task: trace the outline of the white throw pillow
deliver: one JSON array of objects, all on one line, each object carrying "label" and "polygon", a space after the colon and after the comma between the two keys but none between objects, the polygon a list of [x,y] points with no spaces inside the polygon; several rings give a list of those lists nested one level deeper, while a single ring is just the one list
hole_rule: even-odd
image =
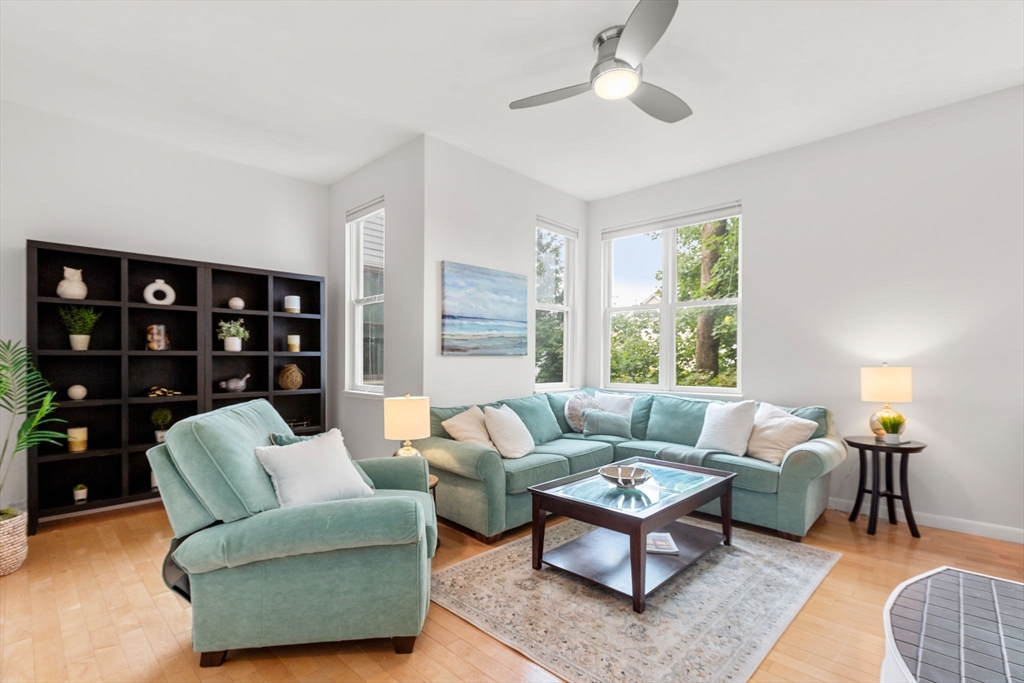
[{"label": "white throw pillow", "polygon": [[475,405],[470,408],[441,423],[445,430],[457,441],[479,445],[492,450],[497,450],[488,433],[483,411]]},{"label": "white throw pillow", "polygon": [[699,439],[695,448],[722,451],[737,456],[743,456],[747,451],[748,443],[754,425],[756,406],[753,400],[731,403],[712,403],[708,405]]},{"label": "white throw pillow", "polygon": [[583,411],[590,409],[600,409],[600,405],[594,397],[584,392],[579,392],[571,397],[566,403],[564,413],[567,422],[573,431],[578,433],[582,433],[584,424]]},{"label": "white throw pillow", "polygon": [[489,435],[501,456],[507,458],[518,458],[527,455],[533,451],[535,446],[533,437],[519,416],[508,405],[503,405],[498,409],[488,406],[484,408],[485,422]]},{"label": "white throw pillow", "polygon": [[767,403],[762,403],[756,413],[753,427],[747,447],[747,453],[752,457],[777,465],[781,464],[787,451],[793,447],[805,442],[814,434],[818,426],[816,422],[798,417],[782,409]]},{"label": "white throw pillow", "polygon": [[602,411],[623,415],[631,419],[633,406],[636,396],[630,395],[608,393],[598,391],[596,394],[596,399]]},{"label": "white throw pillow", "polygon": [[372,489],[365,483],[346,452],[341,432],[336,428],[314,438],[286,446],[259,447],[254,450],[256,456],[270,476],[281,508],[331,501],[367,497],[373,494]]}]

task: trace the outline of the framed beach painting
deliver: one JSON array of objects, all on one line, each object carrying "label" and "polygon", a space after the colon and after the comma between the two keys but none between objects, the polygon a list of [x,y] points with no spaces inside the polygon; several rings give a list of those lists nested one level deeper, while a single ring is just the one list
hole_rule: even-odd
[{"label": "framed beach painting", "polygon": [[523,275],[447,261],[442,262],[442,355],[527,355],[528,329],[527,278]]}]

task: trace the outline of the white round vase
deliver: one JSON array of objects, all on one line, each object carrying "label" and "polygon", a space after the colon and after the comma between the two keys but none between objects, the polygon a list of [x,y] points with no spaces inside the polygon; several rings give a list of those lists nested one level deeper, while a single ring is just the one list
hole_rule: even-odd
[{"label": "white round vase", "polygon": [[242,349],[242,340],[237,337],[228,337],[223,340],[224,344],[224,350],[230,352],[240,352]]},{"label": "white round vase", "polygon": [[232,297],[228,302],[228,307],[233,310],[243,310],[245,307],[245,301],[239,297]]},{"label": "white round vase", "polygon": [[[175,291],[162,279],[156,279],[153,283],[149,284],[144,290],[143,295],[147,303],[159,305],[171,305],[175,302],[176,295]],[[156,293],[162,293],[164,298],[158,298]]]},{"label": "white round vase", "polygon": [[67,391],[68,397],[73,400],[81,400],[85,398],[88,392],[85,386],[78,384],[76,384],[69,387]]}]

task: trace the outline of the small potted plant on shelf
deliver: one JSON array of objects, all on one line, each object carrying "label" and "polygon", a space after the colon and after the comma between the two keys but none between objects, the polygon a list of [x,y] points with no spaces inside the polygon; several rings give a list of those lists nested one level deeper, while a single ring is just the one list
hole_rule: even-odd
[{"label": "small potted plant on shelf", "polygon": [[899,445],[902,441],[901,432],[905,423],[905,419],[903,415],[893,412],[894,413],[880,415],[878,418],[881,426],[885,433],[884,438],[885,443],[891,445]]},{"label": "small potted plant on shelf", "polygon": [[166,408],[158,408],[151,413],[151,423],[158,428],[155,432],[155,439],[156,443],[160,444],[164,443],[167,427],[171,424],[173,417],[172,412]]},{"label": "small potted plant on shelf", "polygon": [[83,503],[87,501],[88,493],[88,489],[86,485],[81,483],[73,486],[73,494],[75,503]]},{"label": "small potted plant on shelf", "polygon": [[91,333],[102,314],[90,306],[60,306],[59,314],[68,331],[70,344],[72,349],[81,351],[88,350]]},{"label": "small potted plant on shelf", "polygon": [[224,351],[240,352],[242,348],[242,341],[249,339],[249,331],[244,328],[244,319],[240,319],[229,321],[220,321],[218,324],[219,329],[218,334],[218,339],[224,341]]},{"label": "small potted plant on shelf", "polygon": [[[29,351],[19,343],[4,340],[0,344],[0,413],[7,413],[0,416],[0,489],[1,493],[17,453],[44,443],[59,444],[58,439],[64,439],[65,435],[59,432],[42,429],[44,424],[64,421],[49,417],[56,408],[55,392],[49,390],[49,385],[32,363]],[[0,577],[9,574],[19,569],[27,556],[27,515],[13,508],[2,508],[0,512]]]}]

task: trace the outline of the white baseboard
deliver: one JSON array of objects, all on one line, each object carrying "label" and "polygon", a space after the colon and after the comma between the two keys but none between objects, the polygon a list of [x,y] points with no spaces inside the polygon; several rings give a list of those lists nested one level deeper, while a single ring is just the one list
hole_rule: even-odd
[{"label": "white baseboard", "polygon": [[[1024,544],[1024,529],[919,512],[915,511],[915,521],[920,526],[926,526]],[[849,513],[853,507],[853,501],[831,497],[827,507]],[[884,500],[880,500],[879,524],[887,524],[887,515]],[[866,515],[869,509],[870,497],[866,494],[861,509],[861,515]],[[901,504],[897,503],[897,518],[901,523],[906,521]]]}]

